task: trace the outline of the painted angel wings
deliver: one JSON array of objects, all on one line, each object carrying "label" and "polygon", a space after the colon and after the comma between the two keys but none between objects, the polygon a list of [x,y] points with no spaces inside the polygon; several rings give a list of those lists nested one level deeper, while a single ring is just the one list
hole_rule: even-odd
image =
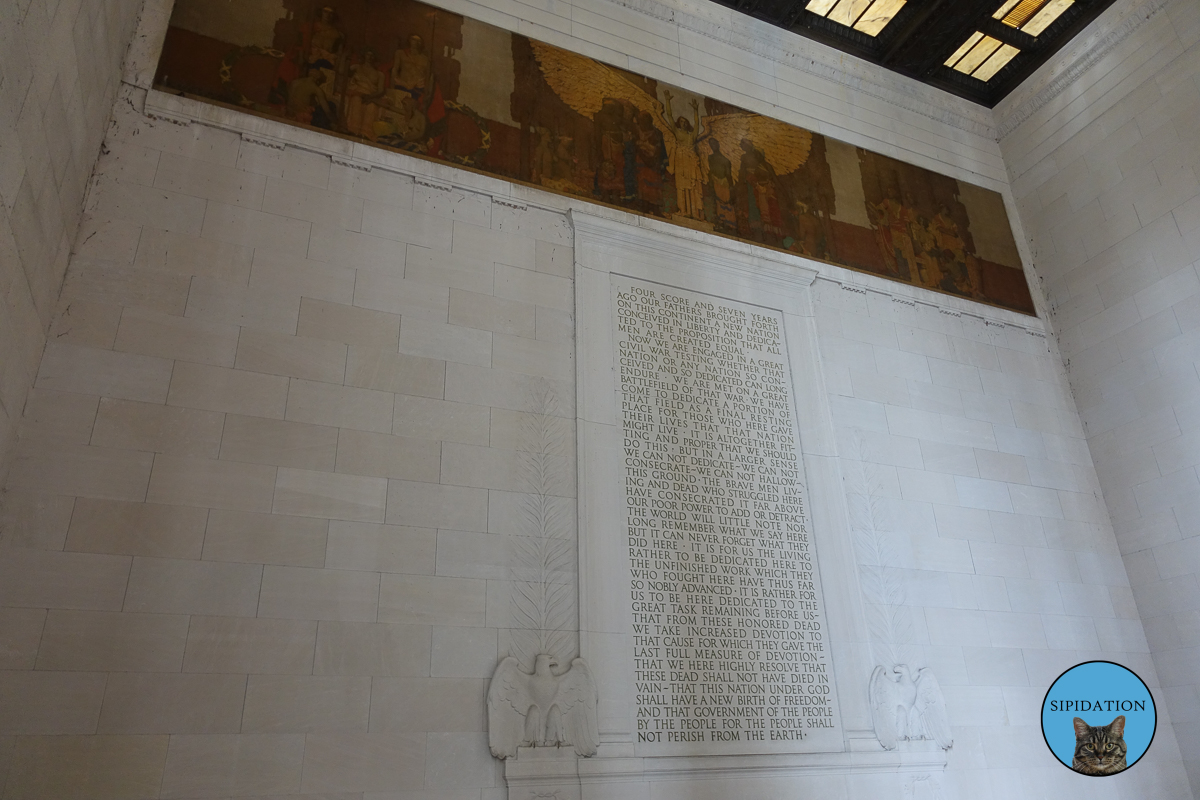
[{"label": "painted angel wings", "polygon": [[707,161],[707,157],[712,151],[709,141],[717,141],[724,155],[733,160],[742,149],[741,144],[743,139],[749,140],[762,153],[778,175],[786,175],[806,163],[811,150],[813,134],[809,131],[793,126],[772,118],[746,112],[740,112],[703,117],[703,121],[707,134],[702,141],[702,163]]},{"label": "painted angel wings", "polygon": [[928,668],[918,669],[915,679],[908,665],[898,665],[889,672],[880,665],[875,668],[868,688],[873,723],[877,737],[885,749],[893,750],[901,739],[931,739],[944,749],[949,749],[953,744],[942,692],[935,676]]},{"label": "painted angel wings", "polygon": [[501,661],[494,674],[488,692],[488,721],[490,750],[496,758],[515,757],[519,746],[572,746],[579,756],[591,756],[597,752],[599,737],[596,708],[597,695],[594,681],[585,662],[577,657],[566,672],[555,675],[552,668],[558,665],[551,655],[537,655],[534,674],[524,673],[516,659],[510,656]]},{"label": "painted angel wings", "polygon": [[660,117],[663,107],[659,100],[626,78],[617,70],[594,60],[530,39],[529,43],[547,84],[570,108],[589,118],[594,118],[603,106],[605,98],[628,102],[638,110],[650,113],[656,127],[667,137],[674,138]]}]

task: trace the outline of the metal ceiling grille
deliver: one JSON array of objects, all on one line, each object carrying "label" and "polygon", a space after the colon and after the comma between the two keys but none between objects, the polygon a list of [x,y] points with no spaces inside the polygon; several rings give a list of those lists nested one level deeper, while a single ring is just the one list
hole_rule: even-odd
[{"label": "metal ceiling grille", "polygon": [[1036,37],[1056,20],[1073,4],[1075,0],[1009,0],[992,16],[1009,26]]},{"label": "metal ceiling grille", "polygon": [[832,46],[893,70],[987,106],[994,106],[1115,0],[715,0],[723,5]]}]

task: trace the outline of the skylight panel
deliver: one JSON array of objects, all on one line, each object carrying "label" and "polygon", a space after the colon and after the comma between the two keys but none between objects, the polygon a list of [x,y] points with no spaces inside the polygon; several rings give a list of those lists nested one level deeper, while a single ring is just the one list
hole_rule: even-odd
[{"label": "skylight panel", "polygon": [[904,5],[907,0],[880,0],[871,5],[854,27],[858,30],[872,36],[877,36],[880,32],[895,16]]},{"label": "skylight panel", "polygon": [[830,12],[827,18],[835,22],[851,27],[872,4],[872,0],[841,0]]},{"label": "skylight panel", "polygon": [[[964,42],[944,64],[950,68],[985,82],[989,81],[1020,53],[1020,49],[977,31]],[[1073,4],[1075,0],[1007,0],[991,15],[1005,25],[1034,37],[1042,33]]]},{"label": "skylight panel", "polygon": [[993,18],[1001,20],[1021,1],[1019,0],[1007,0],[1000,8],[998,11],[993,14]]},{"label": "skylight panel", "polygon": [[988,36],[983,36],[976,45],[969,50],[957,64],[953,65],[954,69],[964,73],[970,75],[1002,45],[1000,41]]},{"label": "skylight panel", "polygon": [[954,67],[983,37],[983,33],[977,32],[971,35],[967,40],[945,63],[946,66]]},{"label": "skylight panel", "polygon": [[985,81],[989,80],[1020,52],[1018,48],[1005,44],[998,49],[972,73],[972,77]]},{"label": "skylight panel", "polygon": [[1061,16],[1064,11],[1073,4],[1073,0],[1052,0],[1045,4],[1021,30],[1033,36],[1038,36],[1048,27]]},{"label": "skylight panel", "polygon": [[812,12],[823,17],[827,16],[830,10],[837,4],[838,0],[810,0],[807,9]]},{"label": "skylight panel", "polygon": [[987,82],[1020,52],[1018,48],[1005,44],[994,38],[985,35],[976,31],[944,64],[964,74]]},{"label": "skylight panel", "polygon": [[830,20],[876,37],[905,4],[907,0],[809,0],[806,9]]}]

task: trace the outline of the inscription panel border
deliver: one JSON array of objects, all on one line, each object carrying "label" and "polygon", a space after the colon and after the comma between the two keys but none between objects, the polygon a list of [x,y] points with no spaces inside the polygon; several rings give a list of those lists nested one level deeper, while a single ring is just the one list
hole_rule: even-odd
[{"label": "inscription panel border", "polygon": [[[819,354],[810,288],[819,272],[801,258],[749,250],[713,236],[708,242],[572,211],[575,239],[580,595],[580,649],[595,673],[600,697],[601,756],[627,757],[636,755],[636,704],[632,667],[632,619],[630,610],[619,404],[611,300],[613,276],[647,281],[775,310],[782,314],[798,436],[827,623],[827,639],[839,705],[843,747],[825,752],[857,750],[852,740],[872,738],[865,693],[858,690],[872,668],[832,421]],[[719,755],[704,758],[738,760],[747,757]]]},{"label": "inscription panel border", "polygon": [[[704,609],[710,604],[721,605],[715,594],[709,594],[708,601],[700,598],[709,592],[697,586],[681,595],[668,594],[659,598],[665,612],[677,608],[682,601],[698,617],[692,625],[712,626],[709,636],[726,643],[705,645],[677,644],[674,656],[665,638],[659,648],[658,629],[674,630],[676,635],[687,641],[687,623],[676,621],[677,628],[672,628],[671,616],[657,616],[658,624],[647,622],[652,613],[641,617],[634,611],[634,651],[630,654],[634,659],[638,735],[636,742],[638,755],[720,755],[811,752],[829,752],[831,742],[837,742],[833,749],[838,750],[843,737],[831,655],[826,645],[827,627],[820,575],[814,560],[808,572],[810,596],[799,606],[812,614],[794,611],[796,621],[807,619],[815,621],[821,631],[815,635],[820,645],[811,662],[803,662],[798,658],[781,674],[766,667],[773,654],[778,661],[792,646],[791,655],[798,655],[811,641],[806,633],[789,639],[767,634],[761,629],[755,629],[745,641],[746,647],[737,647],[738,660],[743,666],[731,667],[726,662],[730,639],[735,637],[734,629],[742,627],[741,619]],[[782,371],[788,380],[781,387],[786,425],[791,443],[784,458],[791,457],[798,483],[791,488],[791,498],[777,496],[760,504],[757,497],[752,518],[749,497],[740,501],[730,498],[718,508],[716,504],[699,500],[702,506],[695,509],[701,516],[683,515],[682,520],[706,523],[713,533],[707,544],[686,544],[693,539],[680,532],[675,538],[664,533],[672,528],[665,518],[674,506],[664,505],[657,509],[665,514],[656,515],[652,490],[646,489],[645,504],[638,513],[632,501],[625,504],[630,564],[639,563],[633,561],[635,540],[641,542],[645,570],[651,570],[651,556],[645,554],[658,547],[654,563],[672,567],[672,574],[685,569],[694,562],[711,565],[714,575],[689,571],[691,579],[713,591],[718,587],[729,591],[728,599],[733,599],[736,567],[719,567],[717,546],[725,540],[725,529],[731,526],[740,547],[729,552],[748,558],[746,576],[756,567],[767,568],[768,560],[762,555],[765,547],[771,554],[770,565],[788,570],[805,571],[797,559],[802,547],[792,547],[788,542],[803,542],[806,550],[812,538],[807,482],[800,459],[801,454],[798,441],[794,437],[796,430],[794,391],[795,381],[807,377],[791,375],[782,312],[777,309],[744,303],[675,286],[641,280],[613,271],[610,276],[613,300],[614,326],[622,321],[622,297],[624,292],[631,313],[638,306],[653,304],[663,313],[691,312],[692,318],[705,314],[694,306],[673,303],[671,308],[660,307],[662,298],[670,297],[690,303],[711,303],[718,319],[705,332],[712,334],[720,333],[727,348],[739,347],[737,354],[744,357],[751,350],[759,349],[758,355],[768,362],[772,354],[780,357]],[[743,442],[736,451],[752,446],[745,454],[753,457],[776,448],[767,444],[774,434],[763,440],[749,428],[726,427],[726,420],[731,416],[743,421],[736,399],[740,394],[742,410],[754,409],[760,414],[770,414],[773,422],[776,414],[768,409],[767,400],[752,401],[747,384],[742,391],[718,384],[708,389],[716,407],[708,433],[677,426],[688,417],[687,411],[675,419],[675,427],[659,415],[664,409],[658,396],[663,392],[639,391],[619,378],[617,382],[618,402],[625,417],[625,404],[634,393],[641,395],[635,402],[658,421],[650,432],[633,433],[623,418],[623,455],[628,458],[630,437],[644,440],[642,453],[653,452],[650,447],[659,446],[665,461],[668,453],[682,441],[687,448],[690,436],[703,441],[690,444],[717,463],[716,474],[721,475],[725,469],[742,471],[742,480],[749,480],[751,488],[766,492],[758,481],[764,475],[755,465],[745,466],[734,463],[733,452],[718,444],[723,436],[735,435]],[[628,322],[645,337],[642,343],[631,343],[632,335],[617,333],[619,358],[618,375],[623,375],[630,365],[625,362],[635,354],[649,355],[656,349],[652,345],[656,335],[661,335],[657,317],[648,320],[634,319]],[[739,344],[750,329],[744,316],[740,326],[730,324],[738,312],[777,322],[777,350],[764,350]],[[656,343],[663,355],[670,354],[680,359],[674,374],[656,374],[655,379],[674,388],[674,393],[683,392],[692,397],[690,390],[680,385],[692,385],[683,370],[691,362],[678,343],[660,340]],[[793,539],[785,531],[782,518],[778,521],[779,541],[775,543],[767,531],[771,526],[765,517],[760,520],[758,511],[779,510],[781,504],[797,508],[792,521],[797,523],[802,539]],[[692,690],[706,684],[710,690],[691,694],[692,702],[682,705],[664,700],[667,695],[675,695],[673,684],[686,678],[672,676],[671,669],[679,670],[697,682]],[[770,602],[773,606],[759,605],[752,600],[757,593],[771,591],[771,580],[764,580],[758,585],[763,588],[748,588],[744,579],[740,576],[735,583],[740,587],[737,599],[745,596],[752,607],[783,609],[788,600],[762,599],[762,603]],[[815,697],[806,691],[808,684],[793,681],[806,673],[815,687],[822,678],[828,682],[828,695],[824,704],[800,703],[795,696]],[[685,672],[696,669],[694,657],[686,651],[697,647],[723,651],[698,672]],[[630,600],[638,599],[632,606],[655,604],[646,602],[654,586],[637,587],[638,572],[632,569]],[[747,692],[748,686],[733,678],[732,671],[752,669],[765,684],[751,683],[762,692]],[[817,705],[832,712],[829,727],[807,728],[808,719],[825,715],[806,713]],[[732,707],[730,712],[720,713],[708,703],[714,683],[730,690],[716,705]],[[648,657],[660,671],[665,662],[669,668],[654,680],[638,668],[639,656]],[[696,486],[693,491],[700,496],[722,489],[720,477],[698,478],[712,483],[703,487]],[[659,439],[653,435],[665,425],[670,427],[674,441],[650,445]],[[776,616],[760,620],[783,620],[784,630],[795,635],[800,631],[790,619]],[[708,347],[710,362],[721,359],[716,348],[707,340],[691,340],[703,342],[700,347]],[[623,475],[624,492],[629,502],[631,471],[627,463]],[[780,475],[786,477],[789,463],[779,462],[769,465],[780,470]],[[686,491],[673,477],[667,487],[672,491]],[[657,702],[642,703],[643,694],[655,695]],[[633,517],[638,517],[641,526],[635,536]],[[714,713],[697,716],[697,711],[705,707]],[[702,678],[703,674],[717,674],[721,676],[712,680]],[[722,397],[734,403],[732,410],[727,403],[721,408]],[[643,635],[639,637],[638,622],[643,622]],[[739,508],[747,514],[744,518],[736,516]],[[799,730],[802,738],[788,738]],[[655,687],[644,691],[640,688],[643,684]],[[769,332],[770,326],[763,327],[764,338]],[[786,597],[772,593],[763,597]],[[639,648],[639,640],[650,650]],[[731,330],[736,332],[732,338],[726,338]],[[761,430],[767,431],[763,420]],[[648,355],[655,360],[660,356]],[[695,368],[701,369],[697,360]]]}]

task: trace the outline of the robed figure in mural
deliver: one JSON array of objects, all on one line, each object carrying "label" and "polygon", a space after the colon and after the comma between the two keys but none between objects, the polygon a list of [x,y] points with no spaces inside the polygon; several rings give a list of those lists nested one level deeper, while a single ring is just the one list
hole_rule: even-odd
[{"label": "robed figure in mural", "polygon": [[302,31],[307,68],[310,74],[315,68],[325,76],[322,84],[324,93],[333,101],[339,93],[338,80],[344,56],[345,35],[338,25],[336,12],[332,7],[326,6],[318,10],[315,20],[302,27]]},{"label": "robed figure in mural", "polygon": [[775,171],[764,152],[748,137],[743,137],[739,143],[742,153],[739,168],[739,218],[745,223],[738,229],[741,235],[756,241],[777,244],[783,237],[783,203]]},{"label": "robed figure in mural", "polygon": [[729,233],[736,233],[736,211],[734,201],[734,182],[732,162],[722,153],[720,141],[712,138],[708,143],[710,153],[705,164],[707,168],[707,178],[706,182],[711,210],[706,210],[706,218],[714,224],[717,230]]},{"label": "robed figure in mural", "polygon": [[675,138],[675,146],[670,150],[669,168],[674,176],[679,213],[686,217],[703,219],[701,195],[701,168],[699,155],[697,151],[697,140],[704,134],[699,112],[699,102],[694,99],[689,103],[692,109],[694,124],[681,115],[675,118],[672,109],[673,94],[664,90],[665,109],[664,120],[670,125]]},{"label": "robed figure in mural", "polygon": [[354,65],[350,68],[350,77],[347,87],[346,96],[344,126],[349,133],[373,140],[376,136],[375,127],[381,108],[379,104],[385,92],[387,80],[385,74],[377,68],[377,55],[372,49],[364,51],[362,63]]},{"label": "robed figure in mural", "polygon": [[647,213],[660,215],[665,213],[664,178],[668,169],[667,151],[662,132],[655,126],[652,116],[643,110],[637,117],[636,132],[636,168],[637,192],[640,209]]},{"label": "robed figure in mural", "polygon": [[325,70],[315,66],[310,66],[305,75],[294,80],[287,87],[287,113],[289,117],[299,122],[321,128],[329,129],[333,127],[333,121],[335,117],[334,104],[329,95],[330,84]]},{"label": "robed figure in mural", "polygon": [[898,190],[890,186],[886,189],[884,198],[876,204],[868,204],[868,215],[872,222],[878,239],[886,270],[890,275],[908,280],[912,274],[915,258],[911,229],[915,219],[911,205],[901,203]]}]

